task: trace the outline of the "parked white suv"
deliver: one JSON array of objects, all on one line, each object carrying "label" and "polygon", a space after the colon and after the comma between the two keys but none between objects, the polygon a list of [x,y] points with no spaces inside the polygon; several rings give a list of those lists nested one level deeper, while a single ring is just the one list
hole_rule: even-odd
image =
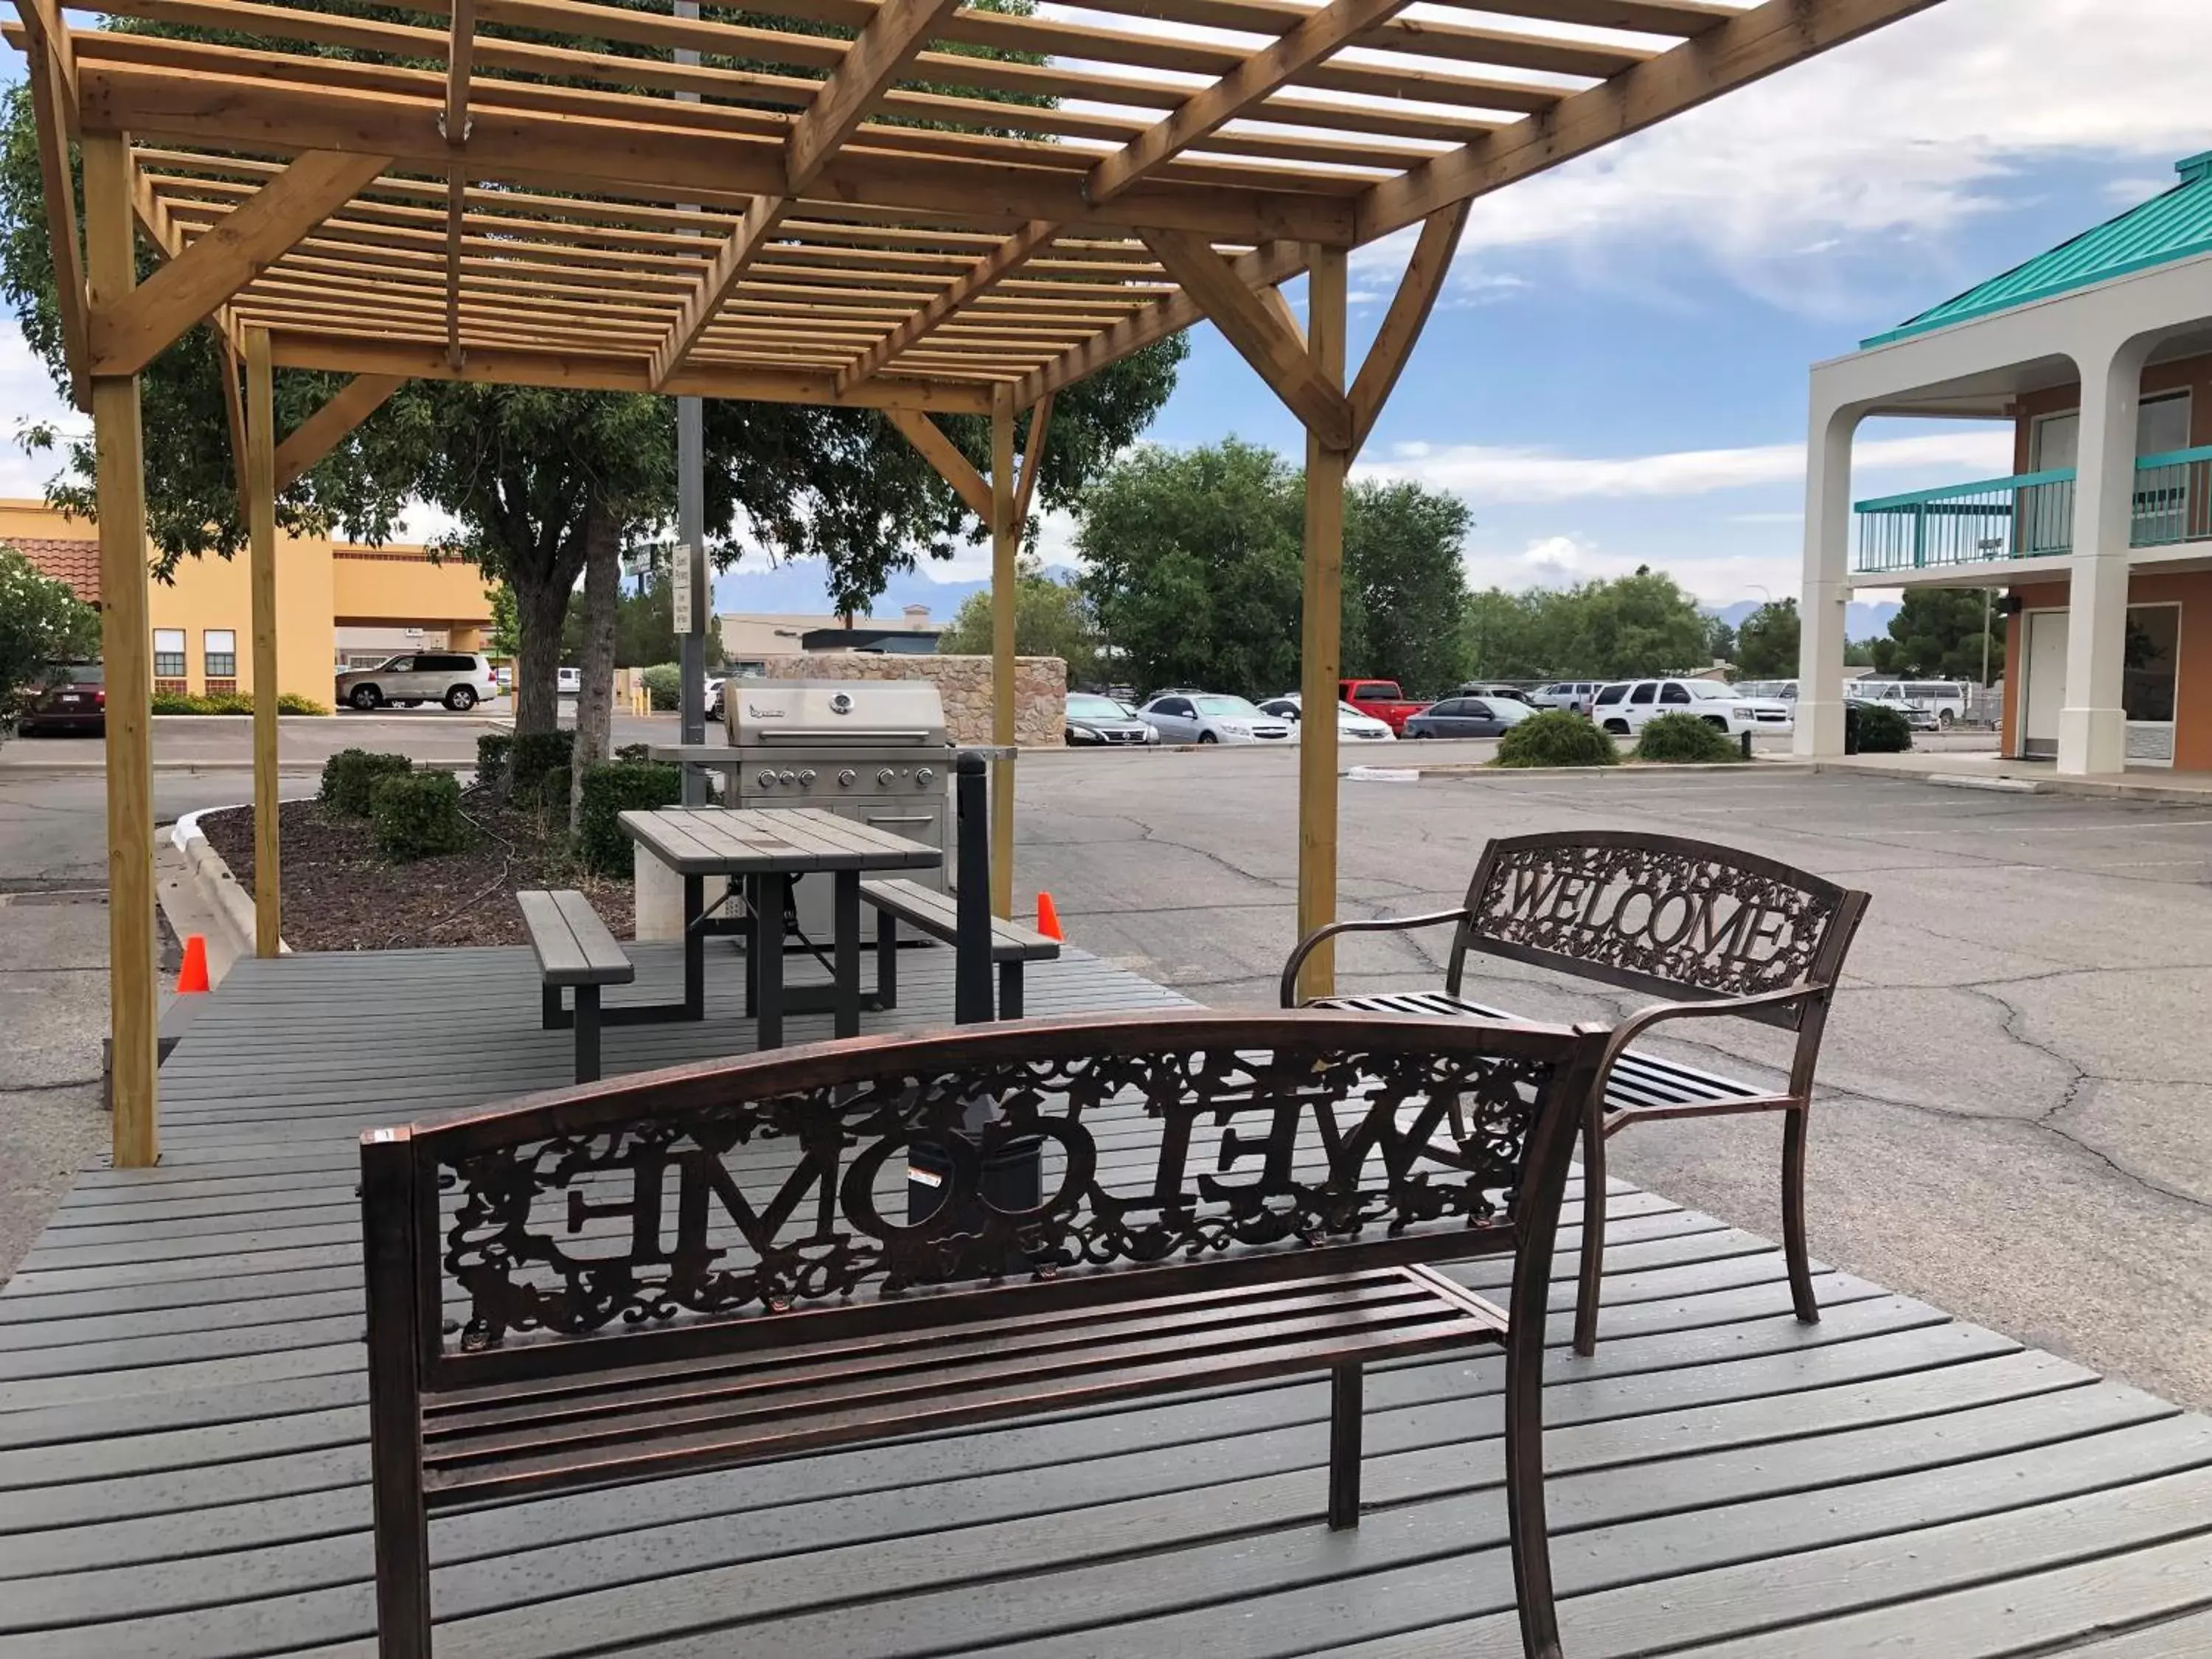
[{"label": "parked white suv", "polygon": [[422,651],[393,657],[375,666],[342,672],[336,678],[336,702],[358,710],[369,711],[388,703],[412,707],[434,701],[456,712],[465,712],[499,695],[498,682],[486,658],[481,654]]},{"label": "parked white suv", "polygon": [[1663,714],[1688,714],[1702,719],[1733,737],[1753,731],[1787,732],[1794,729],[1794,709],[1778,699],[1745,697],[1724,683],[1695,678],[1667,678],[1610,683],[1598,690],[1591,707],[1591,716],[1603,729],[1618,736],[1635,735],[1647,721]]}]

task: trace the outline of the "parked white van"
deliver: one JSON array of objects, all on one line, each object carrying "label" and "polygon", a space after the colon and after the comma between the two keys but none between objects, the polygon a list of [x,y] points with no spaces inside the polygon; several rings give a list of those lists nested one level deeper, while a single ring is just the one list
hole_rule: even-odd
[{"label": "parked white van", "polygon": [[1947,728],[1966,718],[1973,688],[1969,683],[1956,681],[1909,681],[1868,676],[1852,684],[1850,695],[1868,700],[1900,702],[1925,711],[1934,717],[1937,726]]}]

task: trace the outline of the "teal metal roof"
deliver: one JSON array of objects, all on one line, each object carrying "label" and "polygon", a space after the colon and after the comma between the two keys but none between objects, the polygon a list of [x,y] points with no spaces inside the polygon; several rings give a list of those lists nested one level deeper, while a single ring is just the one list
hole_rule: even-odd
[{"label": "teal metal roof", "polygon": [[2212,150],[2177,163],[2180,183],[2121,216],[1918,315],[1900,326],[1863,341],[1862,348],[1872,348],[2212,250]]}]

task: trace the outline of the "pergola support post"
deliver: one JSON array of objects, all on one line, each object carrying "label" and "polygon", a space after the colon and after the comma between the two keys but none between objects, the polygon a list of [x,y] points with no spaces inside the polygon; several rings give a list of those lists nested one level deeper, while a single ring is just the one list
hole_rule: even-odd
[{"label": "pergola support post", "polygon": [[991,523],[993,546],[992,613],[993,630],[993,743],[1004,750],[992,769],[992,909],[1001,919],[1012,916],[1015,775],[1011,751],[1016,743],[1016,618],[1018,605],[1017,551],[1019,538],[1015,515],[1014,411],[1010,388],[1001,386],[995,392],[992,416]]},{"label": "pergola support post", "polygon": [[[143,442],[137,376],[133,374],[92,376],[100,571],[107,836],[112,1164],[118,1168],[149,1167],[158,1161],[158,1025],[150,739],[150,630]],[[124,301],[136,285],[129,143],[122,133],[86,131],[82,144],[88,285],[94,307]]]},{"label": "pergola support post", "polygon": [[282,932],[278,777],[279,732],[275,496],[276,483],[272,367],[269,332],[257,326],[246,331],[246,451],[244,465],[248,505],[253,714],[256,955],[264,958],[278,955]]},{"label": "pergola support post", "polygon": [[[1331,445],[1309,423],[1306,448],[1302,596],[1298,908],[1300,938],[1336,919],[1339,817],[1338,722],[1335,717],[1340,667],[1343,499],[1350,450]],[[1314,378],[1334,392],[1343,391],[1346,358],[1346,258],[1341,248],[1315,246],[1310,252],[1306,342]],[[1308,956],[1300,970],[1299,993],[1304,999],[1333,995],[1334,986],[1334,941],[1327,941]]]}]

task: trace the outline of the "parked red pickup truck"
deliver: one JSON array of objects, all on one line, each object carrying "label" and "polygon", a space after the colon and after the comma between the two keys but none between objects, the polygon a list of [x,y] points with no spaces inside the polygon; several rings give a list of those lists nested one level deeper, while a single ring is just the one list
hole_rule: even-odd
[{"label": "parked red pickup truck", "polygon": [[1401,735],[1406,720],[1429,705],[1405,699],[1397,682],[1376,679],[1346,679],[1339,682],[1339,697],[1363,713],[1386,722],[1395,734]]}]

